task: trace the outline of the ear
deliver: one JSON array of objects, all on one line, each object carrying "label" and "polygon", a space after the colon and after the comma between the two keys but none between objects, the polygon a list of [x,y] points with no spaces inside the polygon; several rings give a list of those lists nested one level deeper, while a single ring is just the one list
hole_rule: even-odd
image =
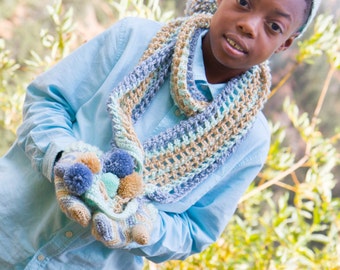
[{"label": "ear", "polygon": [[293,43],[293,42],[295,39],[299,34],[300,33],[296,33],[292,35],[274,52],[277,53],[287,50]]}]

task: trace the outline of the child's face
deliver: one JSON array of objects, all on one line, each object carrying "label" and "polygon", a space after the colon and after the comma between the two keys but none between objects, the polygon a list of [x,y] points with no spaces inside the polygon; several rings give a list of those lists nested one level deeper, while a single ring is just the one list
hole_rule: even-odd
[{"label": "child's face", "polygon": [[297,34],[296,31],[302,25],[306,6],[305,0],[217,0],[218,8],[212,19],[209,31],[203,42],[203,48],[205,51],[205,55],[209,57],[209,62],[216,62],[209,67],[227,71],[234,71],[234,75],[240,74],[255,65],[261,63],[269,58],[273,53],[287,49],[292,43]]}]

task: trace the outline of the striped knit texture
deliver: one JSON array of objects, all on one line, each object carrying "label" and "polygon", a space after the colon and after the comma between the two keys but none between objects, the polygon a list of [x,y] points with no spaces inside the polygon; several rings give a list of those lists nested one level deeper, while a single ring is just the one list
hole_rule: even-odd
[{"label": "striped knit texture", "polygon": [[[142,175],[145,186],[144,194],[145,198],[162,203],[169,203],[179,200],[203,181],[229,157],[251,128],[257,114],[263,107],[269,93],[271,77],[266,63],[253,67],[242,75],[227,82],[223,91],[209,103],[197,89],[193,80],[192,69],[193,56],[198,37],[201,31],[209,28],[211,15],[205,14],[196,14],[189,17],[177,19],[164,26],[156,35],[137,66],[111,93],[108,103],[108,110],[112,118],[112,124],[115,136],[113,140],[114,146],[125,150],[134,157],[136,164],[135,170]],[[143,113],[169,73],[170,77],[171,94],[180,111],[188,118],[171,128],[151,138],[142,144],[138,141],[133,125]]]}]

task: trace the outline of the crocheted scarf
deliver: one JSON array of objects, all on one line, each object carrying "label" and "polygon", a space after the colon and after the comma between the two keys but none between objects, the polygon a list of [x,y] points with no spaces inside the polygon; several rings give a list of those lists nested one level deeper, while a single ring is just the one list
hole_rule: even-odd
[{"label": "crocheted scarf", "polygon": [[[144,183],[144,198],[161,203],[169,203],[177,201],[194,189],[222,164],[225,159],[230,156],[237,146],[242,142],[255,120],[256,116],[263,106],[269,93],[271,79],[269,69],[265,63],[253,67],[243,74],[227,82],[222,92],[211,101],[207,100],[196,87],[193,78],[192,69],[193,57],[198,38],[202,31],[209,28],[211,15],[203,14],[196,14],[189,17],[176,19],[165,25],[155,36],[138,64],[111,93],[108,102],[108,110],[111,116],[114,136],[112,143],[114,147],[126,150],[135,160],[136,165],[135,171],[142,175]],[[146,109],[164,81],[170,75],[170,91],[175,103],[182,113],[186,114],[186,119],[169,129],[149,139],[142,144],[138,139],[133,126]]]}]

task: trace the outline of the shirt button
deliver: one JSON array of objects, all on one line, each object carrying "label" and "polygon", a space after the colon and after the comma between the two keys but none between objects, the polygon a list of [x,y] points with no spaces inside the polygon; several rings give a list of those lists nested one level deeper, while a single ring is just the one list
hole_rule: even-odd
[{"label": "shirt button", "polygon": [[181,111],[178,109],[175,110],[175,114],[178,118],[181,114]]},{"label": "shirt button", "polygon": [[45,256],[41,254],[37,257],[38,261],[43,261],[45,258]]},{"label": "shirt button", "polygon": [[69,238],[73,237],[73,235],[72,231],[67,231],[65,234],[66,237]]}]

